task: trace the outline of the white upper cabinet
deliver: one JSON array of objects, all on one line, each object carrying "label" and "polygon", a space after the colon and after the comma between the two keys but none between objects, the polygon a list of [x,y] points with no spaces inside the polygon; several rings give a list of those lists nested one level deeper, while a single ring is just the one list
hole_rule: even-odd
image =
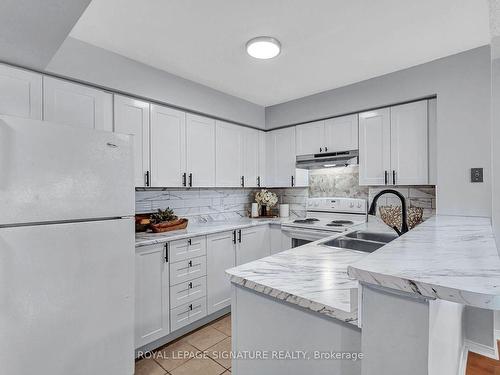
[{"label": "white upper cabinet", "polygon": [[289,127],[271,131],[267,133],[266,148],[267,167],[266,170],[267,181],[266,186],[273,187],[283,187],[308,186],[308,173],[304,170],[295,169],[296,159],[295,127]]},{"label": "white upper cabinet", "polygon": [[325,123],[324,152],[336,152],[352,150],[358,150],[358,116],[356,113],[355,115],[351,115],[333,118],[326,120]]},{"label": "white upper cabinet", "polygon": [[246,128],[242,128],[243,142],[242,153],[244,185],[246,187],[258,187],[259,185],[260,176],[259,137],[259,131],[254,129]]},{"label": "white upper cabinet", "polygon": [[151,111],[151,186],[156,187],[179,187],[186,186],[187,182],[186,169],[186,113],[181,111],[162,106],[151,104]]},{"label": "white upper cabinet", "polygon": [[243,170],[243,152],[244,132],[245,128],[221,121],[216,121],[216,181],[215,185],[219,187],[232,187],[243,186],[244,173]]},{"label": "white upper cabinet", "polygon": [[390,159],[390,108],[384,108],[379,110],[366,112],[359,115],[359,181],[360,185],[383,185],[389,183]]},{"label": "white upper cabinet", "polygon": [[267,180],[266,164],[267,162],[266,139],[267,139],[266,132],[262,131],[258,131],[258,145],[259,149],[258,153],[259,159],[259,173],[257,177],[257,187],[262,187],[266,186]]},{"label": "white upper cabinet", "polygon": [[112,131],[113,129],[113,105],[112,101],[113,95],[105,91],[74,83],[50,77],[44,76],[43,81],[44,103],[44,120],[85,128]]},{"label": "white upper cabinet", "polygon": [[300,155],[317,154],[325,151],[325,121],[322,120],[314,122],[300,125],[296,125],[296,154]]},{"label": "white upper cabinet", "polygon": [[188,176],[188,186],[199,187],[215,187],[215,142],[215,120],[197,115],[187,114],[186,123],[186,135],[187,145],[186,168]]},{"label": "white upper cabinet", "polygon": [[422,185],[428,183],[429,170],[428,167],[428,101],[420,101],[412,103],[391,107],[391,182],[395,185]]},{"label": "white upper cabinet", "polygon": [[360,160],[359,173],[360,185],[424,185],[429,183],[428,162],[429,158],[428,147],[428,102],[425,100],[359,114],[359,156]]},{"label": "white upper cabinet", "polygon": [[42,119],[42,75],[28,71],[0,64],[0,114],[40,120]]},{"label": "white upper cabinet", "polygon": [[144,187],[151,186],[150,161],[150,153],[149,155],[150,146],[149,142],[150,136],[150,106],[148,102],[138,100],[118,95],[114,95],[114,131],[120,133],[129,134],[134,136],[134,177],[136,187]]}]

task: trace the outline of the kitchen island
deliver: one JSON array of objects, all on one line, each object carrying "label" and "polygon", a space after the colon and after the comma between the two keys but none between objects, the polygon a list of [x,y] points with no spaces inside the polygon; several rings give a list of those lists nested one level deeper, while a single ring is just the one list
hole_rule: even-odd
[{"label": "kitchen island", "polygon": [[[480,307],[480,319],[493,317],[491,309],[497,309],[500,296],[500,264],[488,218],[477,218],[438,216],[430,219],[416,228],[370,254],[351,250],[324,247],[325,239],[293,249],[228,270],[232,283],[233,350],[237,352],[246,351],[297,351],[305,353],[303,358],[267,359],[248,361],[237,359],[232,362],[236,374],[362,374],[455,375],[461,366],[469,344],[467,324],[472,323],[466,309]],[[362,361],[328,359],[316,360],[316,356],[328,352],[361,352],[364,357]],[[372,231],[392,231],[372,217],[369,222],[357,228]]]}]

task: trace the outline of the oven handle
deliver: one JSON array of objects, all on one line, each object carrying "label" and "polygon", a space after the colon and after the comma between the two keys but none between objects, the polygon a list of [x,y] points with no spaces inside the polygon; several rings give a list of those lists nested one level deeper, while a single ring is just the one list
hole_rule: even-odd
[{"label": "oven handle", "polygon": [[282,231],[286,232],[292,235],[295,234],[304,234],[308,235],[315,234],[324,234],[327,236],[332,236],[340,233],[344,233],[346,231],[329,231],[314,229],[301,229],[289,227],[282,226]]}]

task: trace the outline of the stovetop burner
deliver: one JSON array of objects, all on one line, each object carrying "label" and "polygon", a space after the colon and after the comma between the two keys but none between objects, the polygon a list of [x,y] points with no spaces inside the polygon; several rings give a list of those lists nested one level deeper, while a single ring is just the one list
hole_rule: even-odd
[{"label": "stovetop burner", "polygon": [[313,218],[308,218],[304,219],[298,219],[293,222],[296,223],[306,223],[311,224],[317,221],[319,221],[319,219]]},{"label": "stovetop burner", "polygon": [[354,224],[354,222],[349,220],[335,220],[331,221],[331,224],[348,225],[350,225]]}]

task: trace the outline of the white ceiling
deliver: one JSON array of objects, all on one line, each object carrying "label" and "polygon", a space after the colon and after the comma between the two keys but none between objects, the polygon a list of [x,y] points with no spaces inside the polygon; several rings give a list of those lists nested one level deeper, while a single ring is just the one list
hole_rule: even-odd
[{"label": "white ceiling", "polygon": [[[73,37],[155,67],[264,106],[268,106],[399,70],[489,43],[488,16],[488,0],[217,0],[93,0],[71,33]],[[282,52],[277,58],[265,61],[252,59],[245,53],[245,44],[249,39],[261,35],[273,36],[282,42]]]}]

